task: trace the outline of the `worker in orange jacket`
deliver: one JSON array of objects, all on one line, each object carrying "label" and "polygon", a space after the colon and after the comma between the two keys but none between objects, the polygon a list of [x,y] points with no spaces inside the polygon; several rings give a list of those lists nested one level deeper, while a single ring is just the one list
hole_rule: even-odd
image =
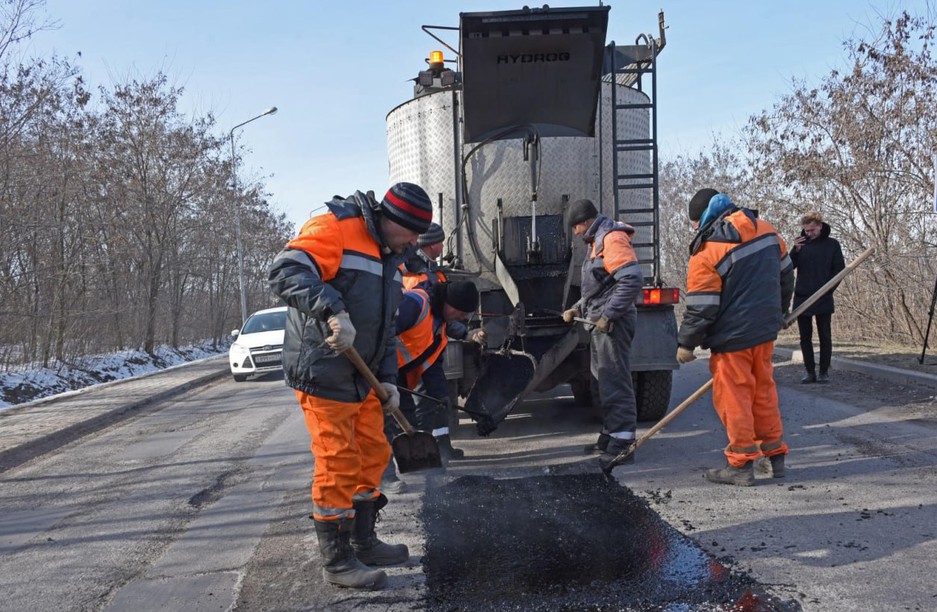
[{"label": "worker in orange jacket", "polygon": [[[479,299],[477,288],[471,281],[458,281],[450,283],[427,283],[404,293],[396,319],[398,367],[398,385],[439,399],[442,403],[412,396],[405,392],[401,399],[401,410],[414,422],[417,429],[431,432],[437,441],[443,461],[462,458],[465,452],[452,446],[448,424],[449,394],[444,372],[442,355],[448,343],[448,325],[464,321],[469,314],[477,310]],[[486,342],[486,333],[479,327],[471,332],[470,339],[480,344]],[[385,470],[385,481],[390,475]]]},{"label": "worker in orange jacket", "polygon": [[428,281],[437,282],[447,282],[447,277],[437,262],[442,253],[445,236],[443,228],[435,223],[431,223],[427,231],[419,236],[416,245],[405,253],[403,262],[400,268],[403,275],[403,286],[405,290],[409,290]]},{"label": "worker in orange jacket", "polygon": [[388,501],[379,488],[382,473],[390,457],[390,447],[383,432],[384,420],[380,399],[343,353],[353,346],[376,375],[388,397],[383,409],[399,407],[394,317],[401,295],[400,256],[430,226],[433,205],[423,189],[411,183],[396,183],[378,203],[372,193],[357,192],[344,200],[337,197],[327,203],[328,212],[308,220],[299,233],[276,257],[269,271],[269,285],[289,306],[283,351],[283,366],[287,384],[294,388],[305,418],[315,462],[312,487],[313,517],[324,566],[323,572],[326,582],[353,588],[381,588],[386,582],[386,573],[367,566],[400,563],[410,558],[407,546],[382,543],[375,534],[376,515]]},{"label": "worker in orange jacket", "polygon": [[689,202],[689,215],[698,231],[691,245],[685,302],[686,310],[678,335],[677,361],[682,364],[694,360],[693,350],[697,346],[711,349],[709,366],[713,379],[713,403],[728,435],[728,445],[724,451],[728,464],[723,468],[707,470],[705,476],[710,482],[747,486],[755,484],[753,462],[763,456],[769,458],[774,478],[783,477],[788,448],[783,439],[783,429],[771,359],[775,340],[791,301],[794,282],[793,266],[785,244],[772,225],[758,218],[756,211],[736,206],[728,196],[708,187],[697,192]]}]

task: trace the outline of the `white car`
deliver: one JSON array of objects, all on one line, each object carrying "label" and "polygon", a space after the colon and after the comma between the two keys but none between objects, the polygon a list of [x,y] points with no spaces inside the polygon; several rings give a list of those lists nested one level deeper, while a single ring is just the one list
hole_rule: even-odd
[{"label": "white car", "polygon": [[230,333],[235,339],[229,350],[229,361],[232,375],[236,382],[244,382],[249,375],[273,371],[282,370],[282,348],[284,340],[287,307],[278,307],[258,311],[250,315],[240,330],[236,329]]}]

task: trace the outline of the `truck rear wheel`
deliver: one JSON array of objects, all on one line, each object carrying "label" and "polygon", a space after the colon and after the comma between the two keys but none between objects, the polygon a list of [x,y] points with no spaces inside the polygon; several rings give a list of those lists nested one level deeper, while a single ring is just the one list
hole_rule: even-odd
[{"label": "truck rear wheel", "polygon": [[669,406],[672,384],[672,371],[668,370],[660,371],[644,371],[634,373],[635,383],[635,392],[637,403],[637,418],[638,422],[658,421],[665,415]]}]

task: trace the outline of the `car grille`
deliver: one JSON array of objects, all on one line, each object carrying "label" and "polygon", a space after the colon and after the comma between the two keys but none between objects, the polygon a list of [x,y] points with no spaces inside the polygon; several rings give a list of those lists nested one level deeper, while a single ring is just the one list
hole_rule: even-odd
[{"label": "car grille", "polygon": [[282,344],[275,346],[265,346],[251,351],[251,356],[257,368],[262,368],[282,366]]}]

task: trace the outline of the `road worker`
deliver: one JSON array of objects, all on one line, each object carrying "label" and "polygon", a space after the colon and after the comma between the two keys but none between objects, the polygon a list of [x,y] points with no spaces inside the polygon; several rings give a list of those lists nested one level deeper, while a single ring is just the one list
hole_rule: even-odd
[{"label": "road worker", "polygon": [[[448,414],[451,409],[447,382],[444,374],[442,354],[448,343],[447,326],[452,323],[464,321],[469,314],[477,310],[479,299],[477,289],[472,282],[459,281],[450,283],[426,283],[404,293],[396,318],[398,373],[398,385],[441,400],[436,402],[404,392],[401,396],[401,409],[417,429],[430,432],[437,440],[443,462],[463,458],[463,450],[452,447],[448,423]],[[483,329],[474,329],[470,334],[470,340],[482,344],[487,340]],[[400,431],[388,420],[385,430],[390,438]],[[396,478],[391,464],[383,477],[392,482]]]},{"label": "road worker", "polygon": [[[439,224],[431,223],[429,229],[418,237],[417,244],[406,252],[400,269],[403,276],[403,284],[404,290],[409,290],[415,287],[437,282],[447,282],[449,279],[444,268],[437,263],[442,252],[446,236],[444,230]],[[447,324],[447,334],[449,338],[458,339],[465,339],[470,332],[463,322],[454,320]]]},{"label": "road worker", "polygon": [[424,233],[420,235],[415,246],[406,252],[401,268],[404,289],[408,290],[429,280],[436,282],[444,282],[448,280],[438,263],[438,259],[442,253],[445,236],[443,228],[435,223],[431,223],[429,229]]},{"label": "road worker", "polygon": [[580,299],[562,314],[566,323],[583,316],[593,322],[590,333],[591,367],[592,376],[597,380],[604,427],[596,443],[586,447],[586,453],[601,452],[600,462],[607,463],[634,443],[637,424],[636,400],[631,372],[631,347],[635,332],[637,312],[635,304],[643,288],[643,276],[630,239],[635,230],[630,226],[599,214],[591,200],[582,199],[570,205],[568,221],[575,235],[581,237],[590,248],[582,266]]},{"label": "road worker", "polygon": [[391,452],[385,436],[381,401],[343,353],[353,346],[375,374],[388,397],[384,409],[399,405],[394,317],[402,292],[399,270],[400,256],[430,226],[433,205],[423,189],[412,183],[396,183],[378,203],[371,192],[330,200],[327,213],[309,219],[296,237],[276,256],[269,273],[269,286],[289,306],[283,351],[285,380],[296,392],[311,438],[311,448],[315,460],[312,489],[313,517],[327,582],[351,588],[381,588],[386,582],[385,572],[367,566],[401,563],[409,558],[407,546],[382,543],[375,534],[376,515],[388,501],[378,487]]},{"label": "road worker", "polygon": [[678,333],[677,361],[682,364],[694,360],[693,350],[697,346],[712,349],[709,366],[713,379],[713,404],[728,434],[728,445],[724,451],[728,464],[723,468],[707,470],[705,476],[710,482],[746,486],[754,484],[753,462],[763,456],[769,458],[774,478],[783,477],[787,446],[783,439],[783,429],[771,359],[775,340],[791,301],[794,281],[793,267],[784,242],[772,225],[758,218],[756,211],[736,206],[727,195],[708,188],[697,192],[689,202],[689,219],[695,223],[697,234],[691,243],[684,317]]}]

